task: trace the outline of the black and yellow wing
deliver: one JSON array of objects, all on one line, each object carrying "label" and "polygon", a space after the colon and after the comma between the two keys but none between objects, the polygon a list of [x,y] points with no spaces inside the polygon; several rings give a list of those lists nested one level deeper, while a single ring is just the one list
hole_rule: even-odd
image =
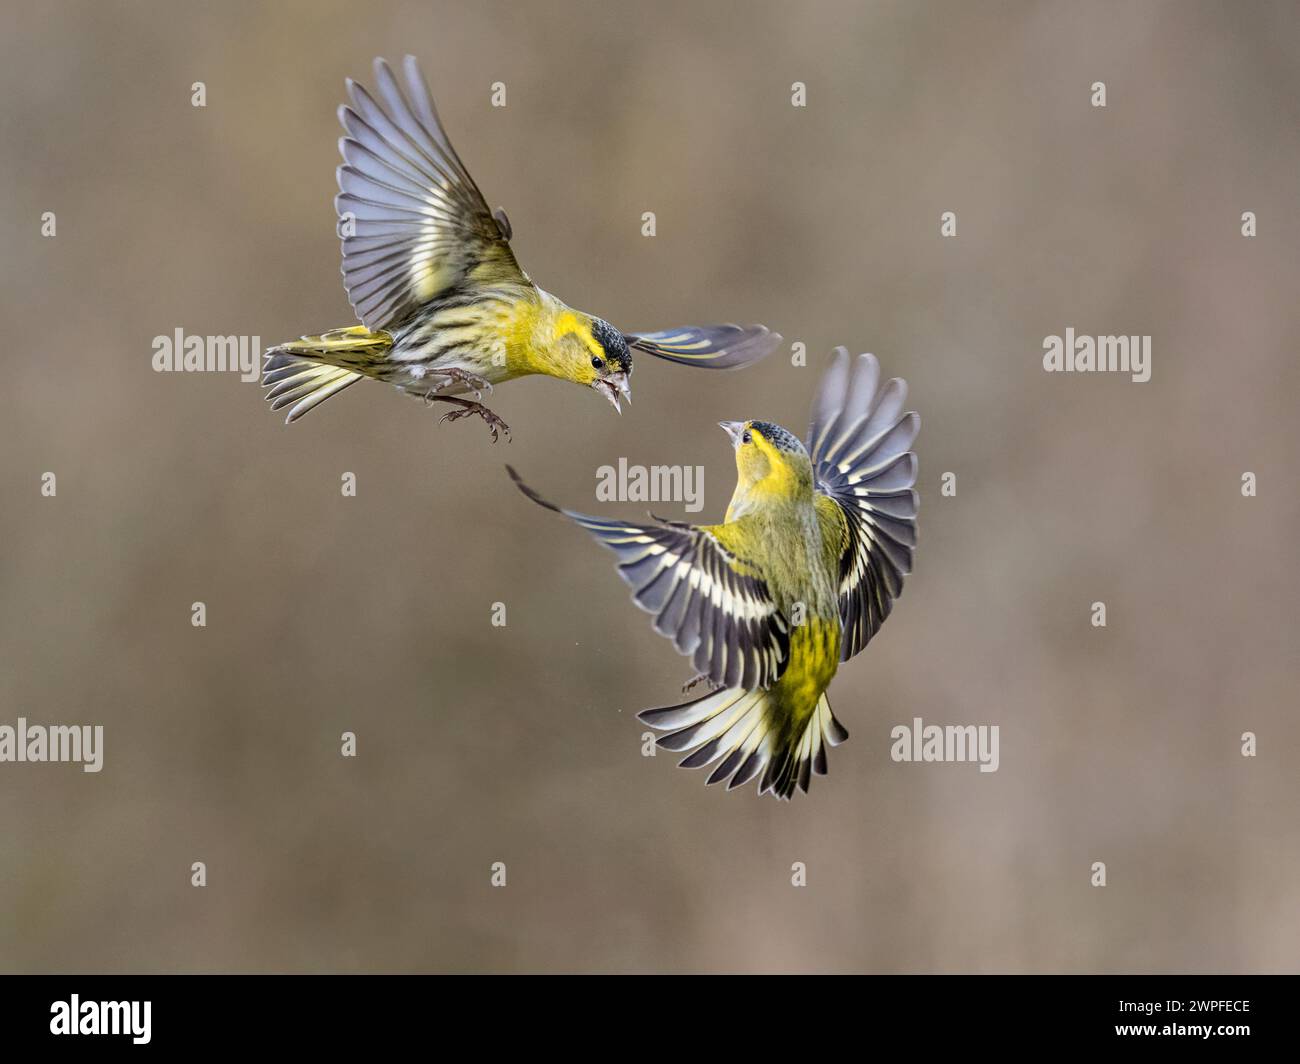
[{"label": "black and yellow wing", "polygon": [[920,427],[917,413],[903,411],[907,393],[906,383],[896,377],[880,387],[880,365],[872,354],[863,354],[851,359],[846,349],[836,349],[831,367],[824,375],[812,411],[807,446],[813,465],[817,493],[816,506],[826,542],[838,560],[840,583],[839,607],[843,626],[841,661],[861,651],[891,611],[893,603],[901,594],[904,576],[910,572],[916,541],[917,492],[913,489],[917,474],[917,457],[910,449]]},{"label": "black and yellow wing", "polygon": [[335,201],[343,252],[342,270],[349,299],[360,320],[372,331],[398,326],[422,304],[465,283],[528,283],[509,248],[509,225],[504,216],[494,217],[445,133],[416,60],[408,55],[403,62],[404,89],[384,59],[373,62],[378,101],[363,87],[350,79],[346,82],[350,103],[340,106],[339,116],[347,134],[339,143],[344,162],[337,170],[340,192]]},{"label": "black and yellow wing", "polygon": [[559,508],[535,493],[509,465],[508,472],[522,491],[534,501],[575,521],[616,554],[619,574],[631,586],[635,603],[655,616],[654,629],[672,640],[678,652],[691,657],[696,669],[719,685],[750,690],[771,686],[783,671],[789,652],[788,623],[771,598],[762,577],[727,548],[707,528],[672,522],[646,524],[595,517]]},{"label": "black and yellow wing", "polygon": [[715,326],[689,326],[655,332],[623,334],[630,348],[675,363],[713,369],[735,369],[750,365],[764,358],[780,345],[782,337],[761,325],[743,326],[728,324]]}]

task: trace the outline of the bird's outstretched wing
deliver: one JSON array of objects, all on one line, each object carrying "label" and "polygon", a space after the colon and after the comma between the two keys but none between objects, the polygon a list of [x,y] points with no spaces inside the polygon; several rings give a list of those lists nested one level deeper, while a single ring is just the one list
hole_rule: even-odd
[{"label": "bird's outstretched wing", "polygon": [[913,489],[917,474],[917,458],[910,450],[920,425],[916,412],[903,412],[907,391],[905,382],[895,377],[880,388],[880,365],[872,354],[863,354],[851,359],[846,349],[838,347],[813,404],[807,446],[812,459],[818,495],[816,503],[825,538],[838,553],[840,584],[839,606],[843,627],[841,661],[861,651],[879,628],[902,591],[903,577],[910,572],[916,537],[917,494]]},{"label": "bird's outstretched wing", "polygon": [[344,163],[337,170],[340,192],[335,201],[343,252],[342,270],[349,299],[362,323],[373,331],[398,325],[423,303],[463,283],[528,283],[508,246],[509,224],[494,217],[445,133],[415,58],[404,59],[405,93],[385,59],[374,61],[375,84],[382,104],[351,78],[346,83],[350,104],[341,105],[338,116],[348,134],[339,141]]},{"label": "bird's outstretched wing", "polygon": [[631,348],[675,363],[713,369],[735,369],[747,366],[764,358],[780,345],[782,337],[761,325],[745,326],[728,324],[715,326],[689,326],[655,332],[625,334],[624,338]]},{"label": "bird's outstretched wing", "polygon": [[696,669],[718,684],[752,690],[773,684],[783,671],[789,650],[788,623],[768,594],[767,586],[756,572],[723,545],[709,529],[680,523],[644,524],[590,516],[556,507],[526,485],[511,466],[506,467],[517,485],[530,499],[575,521],[616,554],[619,574],[632,588],[634,602],[655,616],[654,629],[672,640],[680,653],[690,656]]}]

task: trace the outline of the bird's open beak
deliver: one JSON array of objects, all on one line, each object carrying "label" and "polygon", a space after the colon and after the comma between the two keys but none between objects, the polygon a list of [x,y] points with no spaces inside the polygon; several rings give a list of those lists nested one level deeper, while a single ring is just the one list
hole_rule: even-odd
[{"label": "bird's open beak", "polygon": [[594,381],[592,387],[607,398],[617,411],[621,413],[620,397],[625,398],[630,405],[630,385],[627,373],[619,372]]},{"label": "bird's open beak", "polygon": [[717,424],[727,432],[734,445],[739,445],[743,433],[745,428],[745,422],[741,421],[722,421]]}]

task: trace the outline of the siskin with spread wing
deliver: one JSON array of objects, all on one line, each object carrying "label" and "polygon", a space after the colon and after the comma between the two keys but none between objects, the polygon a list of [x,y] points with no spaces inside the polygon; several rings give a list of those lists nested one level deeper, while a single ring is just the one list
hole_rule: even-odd
[{"label": "siskin with spread wing", "polygon": [[707,682],[713,691],[684,704],[642,711],[640,719],[665,734],[657,744],[672,751],[690,751],[680,764],[694,768],[715,764],[707,783],[729,780],[728,790],[759,778],[758,791],[787,799],[827,769],[826,747],[840,744],[848,734],[833,714],[825,693],[840,664],[863,649],[890,612],[911,567],[916,538],[917,458],[910,449],[920,426],[917,413],[904,411],[907,384],[896,377],[881,387],[879,363],[870,353],[853,358],[841,347],[820,384],[806,443],[778,425],[763,421],[721,422],[734,444],[738,481],[723,524],[701,526],[658,520],[652,524],[600,518],[562,510],[540,497],[507,467],[520,489],[535,501],[574,520],[617,556],[619,573],[632,589],[635,603],[655,616],[654,625],[701,673],[683,689]]},{"label": "siskin with spread wing", "polygon": [[403,64],[404,86],[384,59],[374,60],[377,98],[356,82],[346,81],[349,100],[338,112],[347,136],[342,137],[336,208],[343,252],[342,271],[349,299],[361,324],[282,344],[267,351],[263,377],[273,409],[288,408],[287,422],[292,422],[364,377],[389,383],[410,395],[451,406],[442,421],[477,415],[490,427],[494,441],[508,426],[479,400],[494,384],[538,373],[594,388],[620,410],[620,398],[629,399],[633,349],[684,365],[722,369],[743,367],[769,354],[781,340],[763,326],[720,325],[625,334],[602,319],[572,308],[535,285],[518,265],[510,246],[511,226],[503,211],[492,212],[446,135],[416,60],[408,55]]}]

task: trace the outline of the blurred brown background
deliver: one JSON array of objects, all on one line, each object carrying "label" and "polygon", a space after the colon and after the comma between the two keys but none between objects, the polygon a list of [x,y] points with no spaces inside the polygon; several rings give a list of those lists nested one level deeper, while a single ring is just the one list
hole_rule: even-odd
[{"label": "blurred brown background", "polygon": [[[1300,19],[1292,3],[1000,4],[106,4],[86,2],[7,6],[0,54],[6,375],[0,406],[4,474],[0,723],[103,723],[106,767],[0,764],[0,969],[15,971],[1294,971],[1300,951],[1297,678],[1297,204]],[[787,804],[709,789],[666,756],[644,759],[634,710],[672,701],[690,669],[629,602],[605,551],[517,495],[501,469],[508,459],[551,497],[592,510],[597,466],[618,461],[706,464],[704,521],[723,512],[735,477],[719,418],[767,417],[801,431],[824,353],[837,343],[875,352],[921,413],[921,548],[903,599],[875,642],[836,678],[831,701],[853,735],[809,794]],[[361,384],[289,428],[235,375],[153,373],[155,334],[259,334],[265,344],[353,321],[340,281],[332,205],[342,79],[409,51],[419,55],[455,142],[491,203],[509,208],[519,259],[543,287],[630,330],[709,320],[761,320],[809,348],[808,369],[779,354],[745,374],[700,375],[643,358],[621,420],[596,395],[541,379],[511,384],[494,396],[516,439],[494,447],[478,422],[439,427],[433,413],[379,385]],[[1044,374],[1041,340],[1064,331],[1153,335],[1153,380]],[[889,729],[911,720],[1001,725],[1001,769],[891,763]],[[342,731],[358,733],[359,757],[339,757]],[[492,861],[507,862],[509,887],[488,886]],[[957,238],[939,238],[943,210],[958,212]],[[1241,211],[1258,213],[1259,236],[1240,236]],[[1093,601],[1108,603],[1109,627],[1089,626]],[[791,82],[807,82],[808,108],[790,106]],[[57,212],[58,237],[40,237],[41,212]],[[508,107],[490,107],[491,82],[507,83]],[[1259,475],[1259,497],[1241,498],[1244,470]],[[1259,757],[1240,756],[1244,730],[1258,733]],[[208,887],[189,886],[194,860],[207,862]],[[939,496],[942,472],[958,473],[957,497]],[[342,472],[358,474],[358,497],[340,497]],[[194,600],[208,604],[208,628],[190,626]],[[658,237],[639,235],[644,210],[657,212]],[[58,473],[57,498],[38,493],[45,470]],[[808,887],[791,887],[792,862],[808,865]],[[507,603],[508,627],[490,626],[494,601]],[[1109,107],[1088,104],[1100,79]]]}]

